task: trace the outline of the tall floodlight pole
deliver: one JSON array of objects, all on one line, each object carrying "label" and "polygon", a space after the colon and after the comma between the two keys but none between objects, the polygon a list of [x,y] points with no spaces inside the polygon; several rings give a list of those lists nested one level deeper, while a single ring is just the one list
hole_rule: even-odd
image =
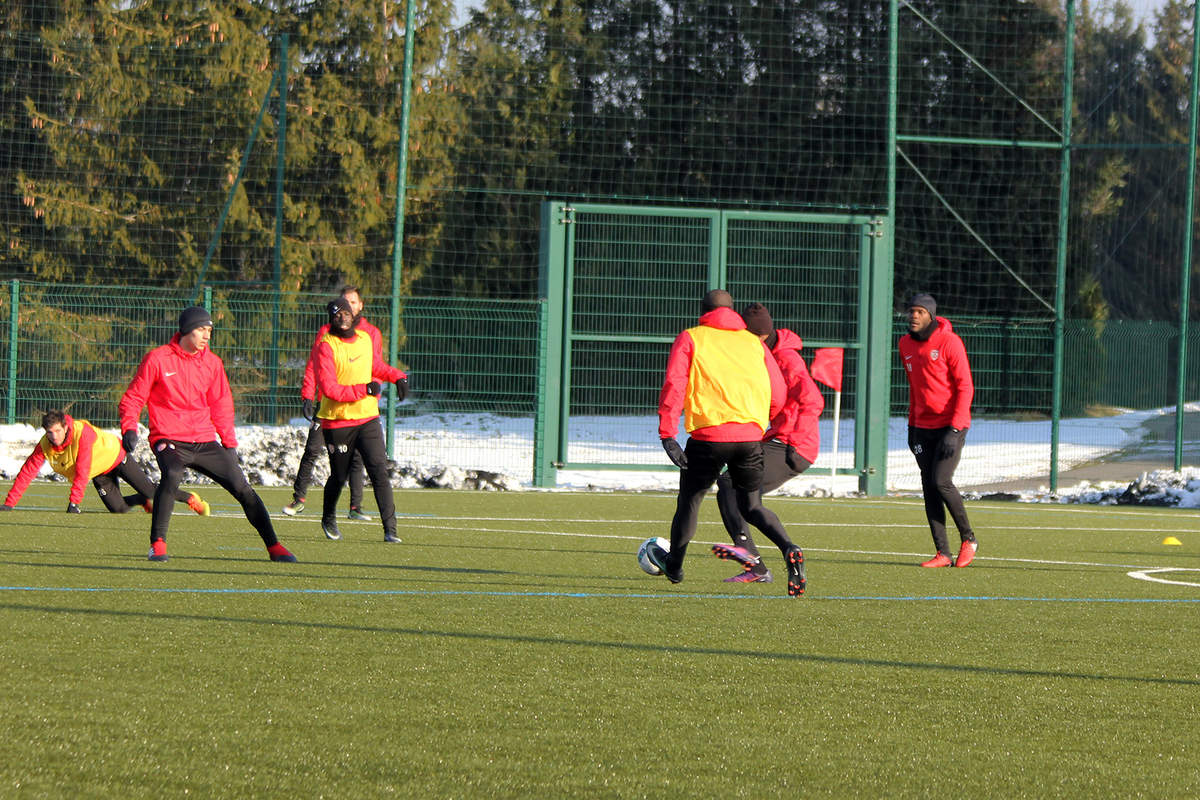
[{"label": "tall floodlight pole", "polygon": [[286,153],[287,85],[289,36],[285,32],[280,39],[280,70],[278,83],[277,140],[275,195],[275,230],[273,254],[273,273],[274,295],[272,319],[272,339],[269,359],[268,380],[270,388],[268,406],[268,418],[272,424],[277,422],[277,408],[281,306],[281,266],[283,235],[283,197]]},{"label": "tall floodlight pole", "polygon": [[[396,191],[391,292],[391,313],[389,321],[389,335],[388,364],[396,364],[398,356],[399,316],[399,302],[403,259],[402,257],[407,175],[407,147],[410,118],[413,58],[415,39],[415,12],[413,0],[406,0],[405,42],[402,84],[402,96]],[[386,449],[389,460],[394,458],[394,431],[396,415],[394,387],[389,390],[386,417]]]},{"label": "tall floodlight pole", "polygon": [[1063,117],[1061,139],[1060,188],[1053,331],[1053,359],[1049,480],[1051,492],[1056,491],[1058,478],[1058,458],[1063,389],[1065,292],[1071,174],[1071,155],[1075,22],[1074,0],[1067,0],[1064,56]]}]

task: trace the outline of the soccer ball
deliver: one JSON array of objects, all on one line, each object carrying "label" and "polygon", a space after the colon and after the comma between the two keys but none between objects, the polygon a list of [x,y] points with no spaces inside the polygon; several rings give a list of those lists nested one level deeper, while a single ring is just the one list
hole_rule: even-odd
[{"label": "soccer ball", "polygon": [[661,571],[650,559],[648,553],[652,548],[657,549],[656,557],[661,561],[670,550],[670,541],[661,537],[653,537],[644,541],[640,546],[637,553],[637,557],[639,565],[643,571],[650,575],[660,575]]}]

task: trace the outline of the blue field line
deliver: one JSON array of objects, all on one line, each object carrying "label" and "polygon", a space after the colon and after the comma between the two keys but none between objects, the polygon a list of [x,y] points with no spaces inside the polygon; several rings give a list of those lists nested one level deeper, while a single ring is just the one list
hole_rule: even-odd
[{"label": "blue field line", "polygon": [[[0,586],[1,592],[120,593],[140,592],[169,594],[256,595],[342,595],[365,596],[471,596],[527,598],[703,600],[796,600],[783,595],[763,595],[628,593],[604,592],[445,590],[404,590],[256,588],[108,587]],[[964,596],[910,595],[897,596],[875,595],[807,595],[801,602],[822,601],[979,602],[1091,603],[1114,604],[1198,604],[1200,598],[1057,598],[1051,597],[968,595]]]}]

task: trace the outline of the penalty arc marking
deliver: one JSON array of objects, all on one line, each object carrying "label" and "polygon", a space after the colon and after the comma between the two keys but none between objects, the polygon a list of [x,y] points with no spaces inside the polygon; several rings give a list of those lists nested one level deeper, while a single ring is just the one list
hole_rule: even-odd
[{"label": "penalty arc marking", "polygon": [[1176,580],[1160,577],[1161,573],[1174,573],[1183,572],[1200,573],[1200,568],[1170,567],[1136,570],[1125,573],[1130,577],[1139,580],[1156,583],[1196,587],[1200,587],[1200,580],[1191,581],[1181,580]]}]

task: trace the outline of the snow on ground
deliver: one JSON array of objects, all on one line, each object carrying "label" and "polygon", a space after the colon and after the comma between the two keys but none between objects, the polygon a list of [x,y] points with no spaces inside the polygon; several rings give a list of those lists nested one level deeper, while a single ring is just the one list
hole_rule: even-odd
[{"label": "snow on ground", "polygon": [[[442,487],[468,489],[518,490],[531,487],[533,464],[533,419],[478,415],[437,413],[408,416],[398,420],[392,481],[397,488]],[[633,418],[577,417],[570,420],[568,462],[576,464],[644,464],[644,470],[588,469],[559,470],[558,489],[641,490],[675,491],[678,484],[677,472],[670,467],[656,437],[657,419],[653,416]],[[1046,475],[1050,449],[1050,422],[974,420],[955,481],[969,495],[971,486]],[[1051,494],[1047,490],[1019,493],[1018,499],[1029,502],[1114,503],[1118,500],[1200,508],[1200,469],[1187,468],[1181,472],[1155,471],[1130,484],[1083,484]],[[1142,442],[1145,423],[1153,417],[1173,413],[1173,408],[1133,411],[1102,418],[1065,419],[1060,425],[1059,471],[1094,462]],[[239,451],[248,478],[258,486],[289,486],[303,454],[307,423],[298,417],[290,425],[238,427]],[[916,463],[906,447],[906,420],[891,419],[888,432],[888,492],[896,493],[920,492]],[[0,425],[0,476],[11,481],[42,433],[29,425]],[[799,475],[777,493],[794,496],[847,496],[858,492],[855,475]],[[844,419],[839,428],[840,471],[850,467],[855,424]],[[833,421],[824,418],[822,425],[822,450],[815,467],[832,466]],[[155,480],[158,472],[143,436],[134,454]],[[318,459],[314,484],[322,485],[328,474],[327,461]],[[1186,410],[1200,411],[1199,404]]]}]

